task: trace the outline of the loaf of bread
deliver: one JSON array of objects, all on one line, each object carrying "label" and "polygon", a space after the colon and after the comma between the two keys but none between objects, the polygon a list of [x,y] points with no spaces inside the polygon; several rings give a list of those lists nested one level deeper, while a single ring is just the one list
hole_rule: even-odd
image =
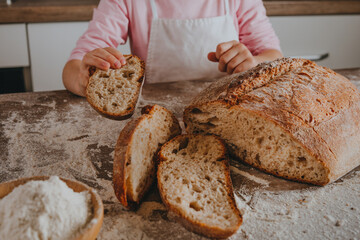
[{"label": "loaf of bread", "polygon": [[194,135],[179,135],[163,145],[158,154],[159,161],[157,174],[158,188],[163,202],[167,207],[184,226],[191,231],[213,238],[227,238],[237,231],[242,222],[242,218],[240,213],[236,206],[234,198],[228,160],[226,152],[226,147],[221,139],[212,135]]},{"label": "loaf of bread", "polygon": [[113,168],[113,185],[116,196],[123,206],[128,209],[136,207],[146,192],[154,181],[156,176],[156,166],[155,162],[156,154],[160,146],[171,138],[181,133],[180,125],[174,115],[168,110],[158,105],[147,106],[142,109],[142,114],[139,118],[131,120],[123,129],[119,136],[115,149]]},{"label": "loaf of bread", "polygon": [[217,135],[224,139],[232,155],[257,168],[277,176],[292,180],[319,185],[324,185],[336,180],[360,164],[360,95],[358,90],[349,80],[329,69],[318,65],[308,60],[284,58],[271,62],[261,64],[245,73],[228,76],[214,83],[197,96],[185,110],[184,115],[184,121],[188,132],[209,133]]},{"label": "loaf of bread", "polygon": [[141,59],[133,55],[123,55],[125,56],[127,64],[118,69],[110,69],[106,71],[97,68],[90,78],[86,90],[86,96],[87,100],[94,109],[104,116],[112,119],[121,120],[131,117],[133,113],[141,91],[144,75],[145,64]]}]

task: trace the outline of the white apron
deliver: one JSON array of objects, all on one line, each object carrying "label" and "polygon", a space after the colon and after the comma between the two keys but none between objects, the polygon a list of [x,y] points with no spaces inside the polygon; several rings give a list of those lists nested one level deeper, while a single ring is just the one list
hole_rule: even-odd
[{"label": "white apron", "polygon": [[207,57],[208,53],[216,51],[216,46],[220,43],[238,39],[238,34],[235,28],[232,16],[230,14],[228,0],[224,0],[226,13],[222,16],[208,18],[192,19],[159,19],[156,7],[154,0],[150,0],[153,17],[151,26],[147,60],[146,63],[146,83],[170,82],[186,80],[205,79],[210,79],[225,75],[218,70],[218,63],[210,62]]}]

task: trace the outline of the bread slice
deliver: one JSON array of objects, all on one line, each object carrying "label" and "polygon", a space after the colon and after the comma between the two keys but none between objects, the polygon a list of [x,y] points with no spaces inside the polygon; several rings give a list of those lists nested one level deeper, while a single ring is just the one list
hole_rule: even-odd
[{"label": "bread slice", "polygon": [[234,198],[228,160],[224,143],[218,137],[211,135],[181,135],[174,138],[162,146],[159,152],[159,161],[157,175],[159,192],[164,203],[170,211],[174,213],[178,220],[189,230],[212,238],[227,238],[237,231],[242,222],[242,217],[236,206]]},{"label": "bread slice", "polygon": [[156,174],[156,166],[154,159],[160,146],[171,138],[181,133],[180,125],[174,115],[168,110],[158,105],[147,106],[142,109],[142,115],[138,118],[131,121],[123,128],[118,139],[115,149],[113,168],[113,184],[116,196],[123,206],[129,209],[137,206],[144,195],[154,181]]},{"label": "bread slice", "polygon": [[97,68],[90,78],[86,90],[86,96],[87,100],[94,109],[104,116],[112,119],[121,120],[131,117],[134,111],[139,96],[143,81],[145,65],[141,59],[133,55],[124,55],[127,63],[119,69],[110,69],[106,71]]},{"label": "bread slice", "polygon": [[184,111],[184,122],[189,133],[201,133],[214,134],[222,138],[226,142],[231,154],[243,161],[261,170],[287,179],[319,185],[324,185],[336,180],[360,164],[360,92],[349,80],[329,69],[318,65],[308,60],[283,58],[272,62],[264,63],[244,73],[232,75],[219,80],[202,91]]}]

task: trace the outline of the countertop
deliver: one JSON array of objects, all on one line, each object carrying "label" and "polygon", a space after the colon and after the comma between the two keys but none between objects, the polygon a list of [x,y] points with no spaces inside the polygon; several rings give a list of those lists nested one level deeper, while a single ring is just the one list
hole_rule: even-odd
[{"label": "countertop", "polygon": [[[97,5],[100,0],[17,0],[13,0],[10,6],[6,5],[6,1],[2,0],[0,3],[0,23],[25,23],[48,22],[86,21],[89,21],[92,17],[93,10]],[[341,14],[360,14],[360,0],[310,0],[306,1],[302,0],[265,0],[264,3],[268,16],[280,16],[303,15],[318,15]]]},{"label": "countertop", "polygon": [[[113,193],[112,181],[112,170],[114,147],[120,132],[128,120],[122,121],[111,120],[101,116],[91,108],[84,98],[78,97],[66,91],[52,91],[48,92],[22,93],[0,95],[0,182],[38,175],[55,175],[80,181],[96,189],[104,202],[104,223],[97,239],[132,239],[204,239],[203,237],[187,231],[179,224],[175,222],[162,203],[156,188],[152,188],[137,211],[127,211],[123,209]],[[238,232],[230,239],[358,239],[360,235],[360,167],[358,167],[339,180],[324,187],[320,187],[288,181],[266,174],[234,160],[231,160],[231,175],[234,187],[234,192],[239,208],[244,214],[244,221]],[[211,82],[187,81],[180,83],[172,83],[145,85],[134,117],[139,116],[140,108],[148,104],[159,104],[173,111],[180,122],[184,108],[194,96]],[[360,89],[360,69],[337,70],[347,77]]]}]

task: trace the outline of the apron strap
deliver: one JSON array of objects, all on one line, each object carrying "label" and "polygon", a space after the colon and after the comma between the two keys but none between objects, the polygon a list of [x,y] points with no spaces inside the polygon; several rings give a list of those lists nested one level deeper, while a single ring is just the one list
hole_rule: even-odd
[{"label": "apron strap", "polygon": [[157,19],[158,17],[158,15],[155,2],[154,0],[150,0],[151,7],[153,16],[153,19]]},{"label": "apron strap", "polygon": [[225,14],[228,15],[230,14],[229,5],[229,0],[224,0],[225,4]]}]

